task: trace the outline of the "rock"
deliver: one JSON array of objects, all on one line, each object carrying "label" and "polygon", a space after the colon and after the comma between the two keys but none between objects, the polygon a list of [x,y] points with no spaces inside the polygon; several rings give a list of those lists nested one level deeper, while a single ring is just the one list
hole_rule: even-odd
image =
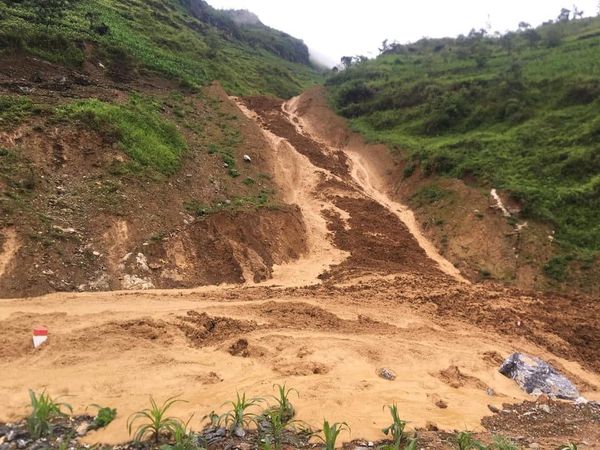
[{"label": "rock", "polygon": [[236,436],[241,438],[245,437],[246,433],[246,432],[243,428],[243,427],[238,426],[234,429],[233,434]]},{"label": "rock", "polygon": [[438,425],[433,422],[429,421],[427,421],[425,425],[425,427],[426,431],[430,431],[434,432],[439,431]]},{"label": "rock", "polygon": [[245,154],[243,156],[244,161],[248,163],[251,163],[252,161],[251,157],[249,155]]},{"label": "rock", "polygon": [[89,422],[82,422],[78,427],[77,425],[76,431],[75,429],[77,435],[81,437],[85,435],[88,431],[90,424]]},{"label": "rock", "polygon": [[10,444],[6,443],[2,444],[0,444],[0,450],[10,450]]},{"label": "rock", "polygon": [[11,429],[13,430],[9,430],[5,435],[6,440],[7,442],[11,442],[15,440],[17,436],[18,433],[17,430]]},{"label": "rock", "polygon": [[142,253],[138,253],[136,256],[136,262],[138,266],[141,270],[146,272],[150,272],[150,268],[149,268],[146,256]]},{"label": "rock", "polygon": [[378,376],[384,379],[391,381],[395,380],[397,376],[396,375],[392,370],[386,368],[382,368],[377,371]]},{"label": "rock", "polygon": [[23,439],[19,439],[16,441],[16,445],[18,449],[25,449],[31,442],[31,441]]},{"label": "rock", "polygon": [[493,405],[489,404],[488,403],[488,408],[492,413],[496,414],[500,412],[500,409]]},{"label": "rock", "polygon": [[448,404],[443,400],[439,399],[435,404],[438,408],[442,409],[446,409],[448,408]]},{"label": "rock", "polygon": [[158,263],[150,263],[149,266],[150,269],[154,270],[158,270],[163,267],[162,266],[162,265]]},{"label": "rock", "polygon": [[530,394],[545,394],[551,397],[555,397],[560,399],[575,400],[581,396],[572,382],[547,363],[540,359],[519,353],[514,353],[506,359],[498,371],[504,375],[516,381],[523,390]]},{"label": "rock", "polygon": [[122,283],[122,288],[128,290],[143,290],[152,289],[155,287],[151,280],[138,277],[134,275],[129,275],[125,274],[123,278]]},{"label": "rock", "polygon": [[540,445],[541,444],[535,443],[531,443],[528,448],[533,449],[537,449],[541,448]]},{"label": "rock", "polygon": [[548,414],[550,414],[550,409],[549,405],[545,404],[542,404],[537,408],[547,413]]},{"label": "rock", "polygon": [[490,396],[495,396],[495,392],[492,388],[488,387],[486,390],[487,395]]}]

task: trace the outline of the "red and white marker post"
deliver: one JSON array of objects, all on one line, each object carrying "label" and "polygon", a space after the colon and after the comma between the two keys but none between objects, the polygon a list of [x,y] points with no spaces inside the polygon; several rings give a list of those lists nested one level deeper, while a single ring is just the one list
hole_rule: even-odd
[{"label": "red and white marker post", "polygon": [[33,329],[33,342],[34,348],[36,348],[40,347],[43,343],[47,341],[48,337],[48,331],[47,327],[39,326]]}]

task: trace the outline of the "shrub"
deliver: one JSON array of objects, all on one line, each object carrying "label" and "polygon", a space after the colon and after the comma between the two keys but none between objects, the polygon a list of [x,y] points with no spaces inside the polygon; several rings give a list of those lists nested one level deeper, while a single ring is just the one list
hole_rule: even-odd
[{"label": "shrub", "polygon": [[107,407],[103,407],[94,403],[92,406],[98,410],[96,415],[89,428],[89,429],[93,430],[103,428],[107,426],[116,418],[117,414],[117,410],[113,408]]}]

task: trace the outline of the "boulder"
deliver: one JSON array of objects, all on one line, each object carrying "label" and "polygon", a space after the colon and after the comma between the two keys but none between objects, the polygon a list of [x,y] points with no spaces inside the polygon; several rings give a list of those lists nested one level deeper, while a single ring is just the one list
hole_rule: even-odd
[{"label": "boulder", "polygon": [[580,396],[578,390],[573,383],[549,364],[538,358],[520,353],[514,353],[505,360],[499,370],[504,375],[516,381],[523,390],[530,394],[537,395],[547,394],[550,397],[569,400],[577,400]]}]

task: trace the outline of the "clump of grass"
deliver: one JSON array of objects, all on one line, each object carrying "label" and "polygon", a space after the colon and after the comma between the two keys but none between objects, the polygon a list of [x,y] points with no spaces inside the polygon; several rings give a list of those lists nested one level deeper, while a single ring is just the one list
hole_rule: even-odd
[{"label": "clump of grass", "polygon": [[[132,435],[134,440],[139,442],[147,437],[153,439],[156,444],[160,443],[161,436],[168,435],[173,435],[178,426],[181,425],[181,421],[176,418],[166,415],[175,403],[184,402],[184,400],[178,399],[178,395],[167,399],[160,407],[151,396],[150,401],[151,407],[134,413],[128,418],[127,425],[129,434]],[[139,423],[135,429],[134,424]]]},{"label": "clump of grass", "polygon": [[456,441],[458,450],[488,450],[482,443],[475,439],[472,433],[464,431],[457,434]]},{"label": "clump of grass", "polygon": [[90,425],[89,429],[93,430],[103,428],[107,426],[116,418],[117,414],[117,409],[108,407],[103,407],[97,404],[90,405],[98,410],[94,419]]},{"label": "clump of grass", "polygon": [[325,450],[335,450],[336,446],[336,442],[341,432],[346,431],[350,432],[350,428],[346,422],[330,424],[327,420],[324,420],[322,432],[324,437],[319,437],[325,445]]},{"label": "clump of grass", "polygon": [[29,390],[31,412],[27,418],[27,425],[29,433],[33,439],[38,439],[42,437],[47,436],[52,433],[53,426],[52,421],[59,418],[69,417],[63,410],[65,409],[72,413],[72,407],[65,403],[59,403],[54,400],[44,391],[38,395],[33,390]]},{"label": "clump of grass", "polygon": [[189,423],[193,417],[193,414],[186,423],[180,421],[176,423],[173,429],[172,434],[173,444],[166,444],[160,447],[160,450],[204,450],[204,448],[198,444],[189,426]]},{"label": "clump of grass", "polygon": [[513,441],[506,437],[499,435],[495,435],[491,447],[492,450],[519,450],[519,448]]},{"label": "clump of grass", "polygon": [[150,168],[167,175],[173,173],[179,169],[181,157],[187,148],[185,141],[174,125],[162,117],[152,103],[138,98],[134,98],[126,105],[108,103],[95,99],[91,99],[69,104],[57,110],[57,117],[75,120],[97,131],[102,135],[120,143],[124,152],[134,161],[141,166]]},{"label": "clump of grass", "polygon": [[31,100],[24,96],[8,95],[0,95],[0,128],[19,123],[26,118],[32,113],[33,107]]}]

